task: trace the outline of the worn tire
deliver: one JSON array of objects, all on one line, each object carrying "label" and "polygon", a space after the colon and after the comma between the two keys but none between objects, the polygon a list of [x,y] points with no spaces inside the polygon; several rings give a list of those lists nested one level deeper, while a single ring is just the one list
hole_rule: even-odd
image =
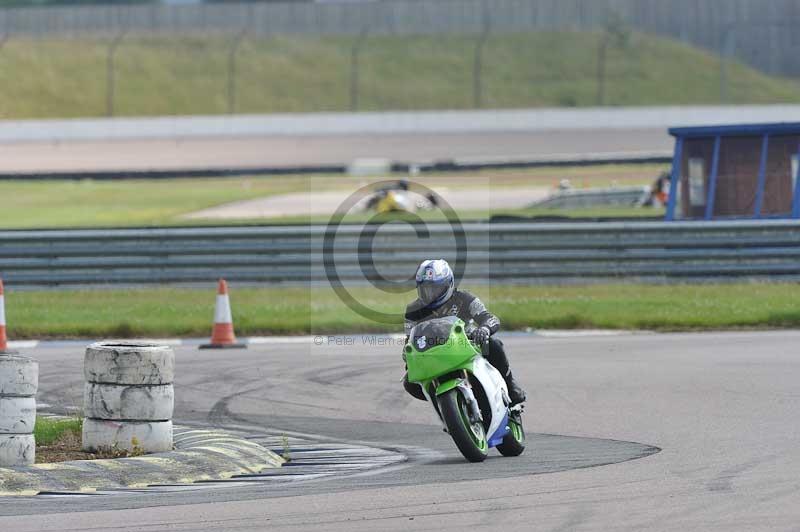
[{"label": "worn tire", "polygon": [[160,421],[167,421],[172,419],[174,404],[174,392],[173,385],[139,386],[100,384],[90,382],[85,384],[84,391],[84,413],[86,417],[107,420]]},{"label": "worn tire", "polygon": [[15,466],[32,465],[35,461],[35,443],[33,434],[15,434],[13,435],[0,435],[0,466],[8,467]]},{"label": "worn tire", "polygon": [[36,419],[36,402],[34,397],[0,397],[0,434],[32,434],[33,432]]},{"label": "worn tire", "polygon": [[6,355],[0,354],[0,396],[23,397],[30,397],[35,396],[38,388],[38,363],[34,360],[30,358],[18,355]]},{"label": "worn tire", "polygon": [[477,444],[462,411],[463,407],[463,397],[457,388],[437,397],[441,414],[449,433],[462,455],[471,462],[481,462],[486,459],[488,452],[488,446],[485,433],[483,435],[483,445]]},{"label": "worn tire", "polygon": [[86,381],[104,384],[140,385],[158,385],[171,384],[174,380],[174,351],[169,347],[145,342],[125,341],[118,342],[103,342],[93,344],[86,348],[84,363],[84,373]]},{"label": "worn tire", "polygon": [[150,453],[171,451],[173,447],[173,426],[171,421],[157,422],[124,422],[86,418],[83,423],[82,436],[82,447],[85,451],[94,452],[101,449],[116,448],[132,452],[135,447],[144,452]]}]

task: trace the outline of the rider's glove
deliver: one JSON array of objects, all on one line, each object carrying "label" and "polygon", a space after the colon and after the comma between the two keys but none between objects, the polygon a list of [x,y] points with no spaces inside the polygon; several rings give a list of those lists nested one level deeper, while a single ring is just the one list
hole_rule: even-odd
[{"label": "rider's glove", "polygon": [[472,333],[472,338],[475,343],[479,345],[483,345],[487,343],[491,334],[489,328],[481,326]]}]

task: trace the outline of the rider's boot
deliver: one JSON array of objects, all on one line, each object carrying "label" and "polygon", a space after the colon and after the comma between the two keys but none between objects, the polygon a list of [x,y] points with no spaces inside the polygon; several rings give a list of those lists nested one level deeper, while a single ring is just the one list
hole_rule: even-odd
[{"label": "rider's boot", "polygon": [[511,402],[511,406],[522,403],[526,400],[526,393],[515,380],[511,372],[510,371],[506,374],[505,379],[508,389],[509,394],[509,398]]}]

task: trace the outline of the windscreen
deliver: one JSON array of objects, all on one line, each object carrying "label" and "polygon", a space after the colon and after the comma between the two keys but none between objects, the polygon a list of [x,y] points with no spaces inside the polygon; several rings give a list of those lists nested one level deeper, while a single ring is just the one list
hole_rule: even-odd
[{"label": "windscreen", "polygon": [[441,318],[429,320],[416,325],[412,330],[411,335],[411,340],[414,346],[417,351],[423,352],[428,350],[433,347],[446,344],[449,338],[453,325],[458,318],[454,317]]}]

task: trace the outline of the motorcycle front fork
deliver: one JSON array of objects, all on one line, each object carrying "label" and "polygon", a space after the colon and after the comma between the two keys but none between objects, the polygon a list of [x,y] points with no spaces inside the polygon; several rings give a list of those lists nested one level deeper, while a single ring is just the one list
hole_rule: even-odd
[{"label": "motorcycle front fork", "polygon": [[483,423],[483,417],[478,404],[468,380],[465,379],[458,387],[463,393],[469,409],[470,423]]}]

